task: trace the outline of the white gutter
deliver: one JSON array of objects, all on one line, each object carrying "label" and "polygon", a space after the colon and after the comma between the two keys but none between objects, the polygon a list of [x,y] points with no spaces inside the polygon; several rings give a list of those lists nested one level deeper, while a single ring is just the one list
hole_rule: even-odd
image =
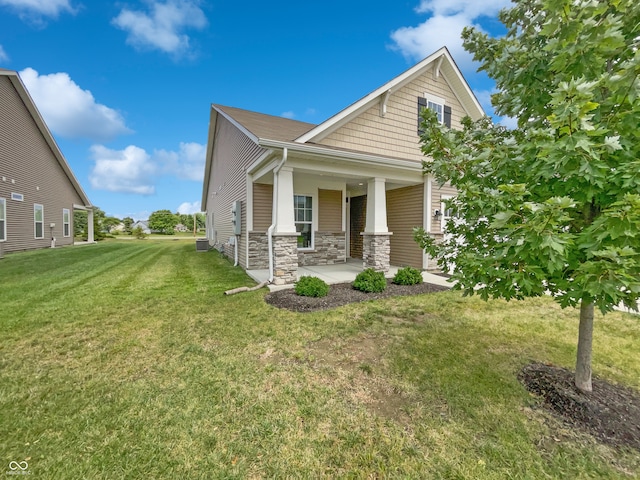
[{"label": "white gutter", "polygon": [[272,235],[277,223],[277,210],[278,173],[287,160],[288,154],[288,148],[284,146],[283,151],[282,159],[278,165],[273,169],[273,181],[272,216],[272,225],[270,225],[267,231],[268,241],[269,278],[269,283],[272,283],[274,278],[273,253],[272,245],[273,245]]}]

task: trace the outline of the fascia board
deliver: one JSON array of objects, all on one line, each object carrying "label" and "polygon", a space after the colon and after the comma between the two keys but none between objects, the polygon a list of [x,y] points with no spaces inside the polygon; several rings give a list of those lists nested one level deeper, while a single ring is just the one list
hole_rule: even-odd
[{"label": "fascia board", "polygon": [[421,169],[421,164],[414,161],[396,159],[369,154],[343,151],[325,148],[321,146],[278,141],[274,140],[260,139],[260,145],[264,147],[281,149],[288,148],[290,152],[298,152],[303,154],[351,162],[355,164],[366,165],[384,166],[413,171],[417,169]]},{"label": "fascia board", "polygon": [[203,180],[203,187],[201,203],[201,207],[205,212],[207,203],[208,195],[210,184],[210,175],[212,167],[213,157],[213,152],[217,119],[218,112],[212,105],[211,108],[207,144],[205,170]]}]

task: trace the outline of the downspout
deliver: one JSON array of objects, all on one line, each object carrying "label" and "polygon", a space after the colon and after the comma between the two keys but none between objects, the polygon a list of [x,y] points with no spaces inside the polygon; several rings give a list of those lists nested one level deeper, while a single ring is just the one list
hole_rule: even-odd
[{"label": "downspout", "polygon": [[238,251],[239,235],[234,235],[235,240],[234,241],[234,267],[238,265],[238,260],[239,262],[238,255]]},{"label": "downspout", "polygon": [[273,282],[274,275],[273,256],[273,244],[272,235],[277,223],[277,211],[278,173],[287,160],[288,154],[288,148],[284,146],[282,159],[278,165],[274,168],[273,173],[274,177],[273,178],[274,186],[273,184],[272,213],[272,219],[273,223],[269,227],[267,231],[268,243],[269,276],[269,283]]}]

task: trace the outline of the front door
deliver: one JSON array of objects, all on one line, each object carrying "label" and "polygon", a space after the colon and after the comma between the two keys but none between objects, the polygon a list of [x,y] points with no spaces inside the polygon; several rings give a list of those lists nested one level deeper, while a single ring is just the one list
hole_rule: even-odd
[{"label": "front door", "polygon": [[350,257],[361,259],[363,258],[363,238],[361,234],[364,230],[366,222],[366,213],[367,195],[355,197],[349,198],[350,218],[350,233],[349,237],[350,247]]}]

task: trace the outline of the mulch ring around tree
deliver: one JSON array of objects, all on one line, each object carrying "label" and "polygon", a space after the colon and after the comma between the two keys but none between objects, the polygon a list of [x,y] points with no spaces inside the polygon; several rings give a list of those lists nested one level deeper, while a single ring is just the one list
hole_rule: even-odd
[{"label": "mulch ring around tree", "polygon": [[272,292],[265,296],[265,301],[273,306],[299,312],[308,312],[333,308],[351,303],[381,299],[396,296],[401,296],[431,293],[448,290],[449,288],[428,283],[406,286],[393,284],[391,280],[387,280],[387,287],[384,291],[376,293],[365,293],[353,288],[351,283],[331,284],[328,295],[320,298],[300,296],[295,293],[294,289],[285,289]]},{"label": "mulch ring around tree", "polygon": [[599,379],[593,378],[593,391],[589,393],[581,392],[574,384],[574,374],[566,369],[539,363],[532,363],[523,368],[518,377],[529,391],[542,398],[544,406],[563,419],[565,423],[572,427],[587,432],[603,443],[618,447],[626,447],[640,450],[640,392],[624,386],[609,383]]}]

